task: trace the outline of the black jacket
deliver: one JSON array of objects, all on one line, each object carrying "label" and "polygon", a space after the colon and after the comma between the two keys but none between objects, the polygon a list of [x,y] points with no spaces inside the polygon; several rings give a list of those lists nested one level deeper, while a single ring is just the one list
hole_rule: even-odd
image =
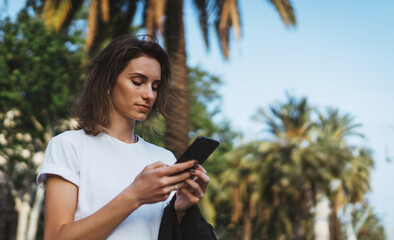
[{"label": "black jacket", "polygon": [[172,199],[169,205],[165,208],[161,222],[158,240],[216,240],[213,228],[203,217],[198,206],[196,204],[188,209],[180,224],[179,225],[174,207],[176,198],[176,194]]}]

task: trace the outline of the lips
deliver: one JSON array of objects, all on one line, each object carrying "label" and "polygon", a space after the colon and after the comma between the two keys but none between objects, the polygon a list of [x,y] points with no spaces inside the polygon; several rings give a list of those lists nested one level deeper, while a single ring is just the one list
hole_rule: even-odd
[{"label": "lips", "polygon": [[150,111],[151,107],[149,105],[141,104],[136,104],[139,109],[143,111]]}]

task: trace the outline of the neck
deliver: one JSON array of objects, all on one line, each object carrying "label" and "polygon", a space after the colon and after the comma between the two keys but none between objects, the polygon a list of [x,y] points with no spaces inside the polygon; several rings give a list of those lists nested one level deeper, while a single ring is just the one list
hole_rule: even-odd
[{"label": "neck", "polygon": [[126,143],[134,143],[138,141],[137,136],[136,136],[134,131],[135,127],[135,119],[131,122],[123,123],[123,124],[112,122],[107,126],[106,125],[106,129],[105,133],[117,139]]}]

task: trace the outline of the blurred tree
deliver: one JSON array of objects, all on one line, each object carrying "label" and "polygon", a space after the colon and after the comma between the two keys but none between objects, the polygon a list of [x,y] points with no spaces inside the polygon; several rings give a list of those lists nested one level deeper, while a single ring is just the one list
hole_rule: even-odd
[{"label": "blurred tree", "polygon": [[[256,114],[255,119],[264,123],[268,128],[269,138],[264,141],[259,141],[241,146],[226,154],[224,159],[227,165],[219,178],[225,193],[232,193],[232,195],[227,194],[226,199],[231,199],[232,218],[229,226],[240,224],[243,239],[250,239],[254,236],[266,239],[288,238],[293,239],[314,239],[313,226],[313,217],[318,195],[324,194],[330,199],[332,210],[332,216],[337,217],[338,209],[346,203],[354,203],[361,202],[365,193],[369,190],[369,173],[373,164],[369,151],[365,148],[349,145],[345,136],[356,135],[361,135],[354,131],[359,125],[353,123],[353,119],[348,115],[340,115],[338,110],[329,109],[327,115],[321,114],[313,117],[314,110],[308,103],[306,98],[298,99],[288,95],[287,102],[271,106],[268,113],[261,109]],[[343,236],[339,220],[339,234],[334,236]],[[249,214],[255,211],[259,214]],[[251,222],[254,226],[250,227]],[[242,215],[243,219],[239,220]]]},{"label": "blurred tree", "polygon": [[364,148],[357,146],[352,146],[347,143],[347,139],[351,136],[363,137],[363,135],[354,130],[361,126],[360,124],[354,124],[354,118],[347,114],[341,115],[337,109],[328,108],[325,114],[319,113],[317,141],[318,145],[323,153],[322,162],[330,162],[329,167],[332,173],[332,178],[327,186],[323,191],[329,198],[331,206],[330,225],[330,239],[343,239],[344,234],[342,231],[342,227],[337,215],[340,208],[348,203],[353,203],[362,202],[365,193],[370,190],[369,184],[370,178],[370,172],[373,165],[373,160],[370,151]]},{"label": "blurred tree", "polygon": [[[241,239],[246,240],[251,239],[253,231],[253,221],[256,216],[265,214],[260,210],[264,210],[259,191],[259,187],[261,186],[258,168],[261,162],[259,157],[255,155],[258,151],[259,143],[252,142],[232,150],[225,154],[222,160],[226,164],[222,164],[218,172],[219,178],[219,186],[211,186],[212,190],[217,191],[216,203],[218,213],[220,214],[217,220],[218,230],[225,239]],[[230,207],[225,203],[230,202]],[[228,207],[232,208],[228,211]]]},{"label": "blurred tree", "polygon": [[[274,139],[267,141],[259,141],[241,146],[226,154],[224,158],[226,165],[220,177],[221,185],[227,195],[223,199],[231,199],[231,222],[229,226],[234,226],[236,236],[232,239],[241,238],[245,240],[252,239],[253,236],[265,239],[279,239],[285,237],[292,239],[304,239],[306,234],[305,229],[311,218],[309,211],[313,201],[312,188],[312,182],[304,165],[311,159],[311,152],[307,151],[306,144],[310,142],[310,132],[314,124],[310,119],[311,108],[305,98],[297,102],[295,98],[289,97],[286,103],[270,107],[271,115],[260,109],[256,115],[255,119],[266,123]],[[237,225],[241,228],[237,230]]]},{"label": "blurred tree", "polygon": [[[163,32],[163,38],[173,66],[173,79],[178,88],[182,90],[185,96],[175,108],[182,116],[166,123],[166,131],[165,140],[167,148],[178,157],[188,145],[189,141],[190,117],[190,104],[188,99],[189,87],[187,79],[186,50],[184,27],[183,0],[122,0],[118,1],[100,0],[90,0],[89,17],[86,46],[88,50],[93,46],[98,46],[107,39],[123,34],[129,33],[129,28],[136,11],[137,3],[144,2],[143,22],[148,34],[154,35]],[[241,25],[238,0],[194,0],[193,2],[198,16],[205,43],[208,47],[208,27],[213,26],[217,34],[224,57],[228,59],[228,53],[231,29],[235,29],[237,39],[241,37]],[[70,0],[28,0],[29,4],[35,5],[43,11],[43,16],[46,20],[47,25],[54,27],[57,32],[67,29],[72,19],[76,16],[84,1]],[[296,22],[292,6],[288,0],[269,0],[275,7],[286,26],[294,25]],[[215,18],[213,22],[208,19],[209,15]]]},{"label": "blurred tree", "polygon": [[352,225],[354,226],[354,230],[358,240],[367,240],[371,239],[378,240],[382,240],[386,239],[384,228],[379,217],[374,214],[372,209],[367,202],[364,201],[361,205],[354,208],[351,215],[352,219]]},{"label": "blurred tree", "polygon": [[80,86],[81,72],[79,68],[82,52],[79,44],[80,39],[77,31],[71,37],[63,34],[54,35],[52,31],[48,30],[39,18],[29,15],[27,9],[23,9],[18,15],[14,23],[8,17],[0,21],[0,103],[0,121],[1,125],[0,140],[0,177],[5,181],[13,196],[18,214],[18,220],[17,239],[34,239],[37,228],[38,219],[43,199],[43,190],[36,187],[35,180],[37,170],[42,161],[43,153],[48,142],[55,134],[68,128],[69,106],[73,99],[74,94]]},{"label": "blurred tree", "polygon": [[293,97],[289,96],[287,102],[270,107],[270,114],[261,109],[258,112],[255,119],[264,121],[269,127],[269,131],[274,138],[270,141],[261,145],[260,151],[262,152],[264,161],[261,165],[260,171],[261,181],[263,182],[260,194],[271,207],[270,211],[271,215],[269,222],[272,226],[267,229],[269,235],[279,237],[284,234],[290,238],[295,239],[304,239],[310,230],[307,226],[310,225],[311,219],[310,209],[313,205],[313,195],[316,172],[320,168],[315,168],[314,149],[310,148],[311,142],[311,131],[314,126],[310,116],[312,109],[309,105],[306,98],[299,100]]}]

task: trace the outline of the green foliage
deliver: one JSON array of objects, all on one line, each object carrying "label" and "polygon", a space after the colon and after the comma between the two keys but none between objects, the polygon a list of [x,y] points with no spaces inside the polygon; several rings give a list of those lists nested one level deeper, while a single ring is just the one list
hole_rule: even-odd
[{"label": "green foliage", "polygon": [[39,18],[29,15],[29,10],[23,9],[18,15],[14,23],[8,17],[0,21],[0,110],[1,132],[0,154],[3,161],[0,165],[0,170],[10,186],[21,195],[25,192],[34,191],[34,180],[37,168],[42,158],[42,154],[50,138],[59,132],[68,128],[69,109],[74,95],[81,84],[82,74],[80,61],[82,54],[79,36],[79,32],[75,30],[74,35],[55,34],[46,28]]},{"label": "green foliage", "polygon": [[209,159],[204,166],[212,174],[214,174],[220,170],[219,166],[222,155],[232,149],[233,144],[233,140],[238,134],[232,130],[230,124],[227,120],[215,121],[214,118],[221,113],[221,97],[219,93],[219,89],[223,82],[216,76],[210,74],[198,68],[189,68],[189,80],[191,113],[190,130],[189,136],[193,139],[198,136],[202,135],[214,138],[220,141],[220,146]]},{"label": "green foliage", "polygon": [[[219,228],[228,228],[230,233],[229,239],[238,239],[250,236],[262,239],[275,239],[279,238],[294,239],[313,239],[313,212],[316,202],[316,194],[324,194],[330,198],[333,213],[336,217],[338,208],[344,204],[361,202],[365,193],[369,190],[370,171],[373,166],[373,160],[369,150],[363,147],[350,145],[346,139],[349,135],[363,136],[354,131],[360,124],[353,124],[353,118],[348,114],[340,114],[338,110],[330,109],[324,114],[314,110],[309,104],[306,98],[298,99],[289,95],[286,102],[270,106],[268,112],[260,108],[254,119],[262,122],[268,129],[270,136],[267,140],[258,141],[237,147],[225,155],[223,171],[219,174],[220,189],[224,198],[218,200],[219,204],[231,200],[231,211],[221,217],[221,222],[217,222]],[[254,227],[248,227],[252,223]]]},{"label": "green foliage", "polygon": [[310,116],[313,109],[308,103],[307,99],[305,98],[298,100],[294,97],[287,95],[287,102],[280,104],[274,105],[269,107],[270,112],[268,113],[263,110],[264,109],[259,109],[257,113],[253,118],[257,121],[262,121],[269,127],[268,131],[276,137],[281,138],[302,139],[307,138],[308,131],[313,127],[313,123],[311,121]]},{"label": "green foliage", "polygon": [[81,52],[75,40],[75,36],[57,35],[45,28],[45,27],[39,19],[29,16],[26,10],[22,10],[18,15],[16,22],[12,23],[8,17],[0,23],[0,63],[1,65],[0,86],[2,90],[0,97],[2,104],[0,108],[0,112],[6,112],[13,108],[19,109],[23,114],[24,121],[22,125],[26,130],[38,132],[41,130],[33,126],[31,119],[33,116],[39,123],[48,122],[54,123],[57,119],[68,117],[68,109],[64,106],[68,106],[73,100],[73,96],[81,83],[80,79],[81,73],[78,69],[80,65]]}]

